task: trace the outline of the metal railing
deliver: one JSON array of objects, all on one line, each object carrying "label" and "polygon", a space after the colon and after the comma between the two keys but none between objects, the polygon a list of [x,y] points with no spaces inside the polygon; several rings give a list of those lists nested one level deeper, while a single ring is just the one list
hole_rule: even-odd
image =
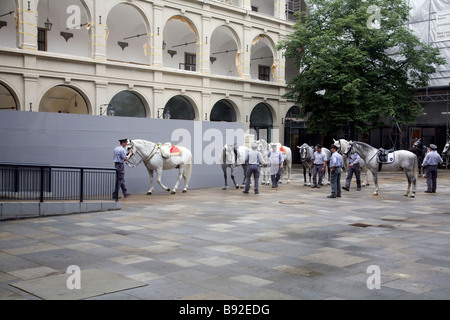
[{"label": "metal railing", "polygon": [[46,201],[77,200],[81,202],[88,200],[113,200],[118,201],[118,194],[113,198],[113,193],[118,182],[118,171],[113,168],[103,168],[73,167],[42,165],[12,164],[0,163],[0,200],[33,200],[42,202]]}]

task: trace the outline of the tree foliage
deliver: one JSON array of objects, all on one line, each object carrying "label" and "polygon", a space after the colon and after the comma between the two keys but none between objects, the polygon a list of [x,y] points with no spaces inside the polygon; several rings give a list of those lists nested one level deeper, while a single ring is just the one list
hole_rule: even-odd
[{"label": "tree foliage", "polygon": [[445,63],[438,49],[422,43],[407,27],[409,8],[404,0],[309,0],[309,13],[302,16],[294,26],[294,32],[278,44],[278,50],[284,50],[287,57],[294,58],[300,73],[288,84],[289,90],[285,97],[301,105],[303,114],[308,116],[308,127],[310,132],[328,135],[335,134],[340,127],[349,126],[353,132],[366,133],[371,129],[380,126],[382,118],[394,119],[399,125],[414,123],[417,116],[423,113],[423,109],[413,96],[414,88],[427,86],[431,74],[435,72],[436,66]]}]

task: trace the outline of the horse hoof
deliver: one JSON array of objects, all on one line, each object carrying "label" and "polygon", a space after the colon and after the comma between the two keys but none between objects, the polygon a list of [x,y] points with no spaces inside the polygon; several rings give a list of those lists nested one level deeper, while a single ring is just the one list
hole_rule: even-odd
[{"label": "horse hoof", "polygon": [[176,194],[176,191],[171,191],[172,196],[174,194]]},{"label": "horse hoof", "polygon": [[408,193],[405,193],[404,196],[407,197],[408,197]]},{"label": "horse hoof", "polygon": [[304,186],[307,186],[306,182],[305,184],[304,182]]},{"label": "horse hoof", "polygon": [[288,182],[287,180],[287,184],[290,184],[291,183],[290,179]]},{"label": "horse hoof", "polygon": [[182,193],[187,193],[187,190],[183,190]]},{"label": "horse hoof", "polygon": [[413,194],[414,195],[410,195],[410,198],[415,198],[415,195]]},{"label": "horse hoof", "polygon": [[152,192],[147,192],[146,196],[147,195],[152,195]]},{"label": "horse hoof", "polygon": [[371,194],[374,196],[378,196],[378,193],[373,192],[375,193]]},{"label": "horse hoof", "polygon": [[227,187],[223,187],[222,190],[227,190]]}]

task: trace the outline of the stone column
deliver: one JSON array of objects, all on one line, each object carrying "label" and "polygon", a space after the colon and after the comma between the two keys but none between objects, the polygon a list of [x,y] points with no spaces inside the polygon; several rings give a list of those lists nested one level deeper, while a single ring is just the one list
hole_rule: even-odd
[{"label": "stone column", "polygon": [[38,96],[38,83],[39,75],[28,73],[23,74],[24,82],[24,98],[25,96],[23,110],[28,111],[39,112],[39,104],[40,102]]},{"label": "stone column", "polygon": [[157,87],[153,88],[153,114],[154,118],[157,118],[159,112],[159,117],[162,118],[164,112],[165,104],[163,100],[163,96],[164,88],[160,87],[156,88]]},{"label": "stone column", "polygon": [[286,0],[275,0],[274,3],[274,14],[275,18],[280,18],[278,19],[286,20]]},{"label": "stone column", "polygon": [[248,79],[247,80],[251,79],[250,68],[251,55],[252,43],[253,40],[251,34],[252,28],[248,26],[244,26],[244,34],[243,38],[244,44],[243,52],[241,55],[242,70],[244,77],[244,79]]},{"label": "stone column", "polygon": [[[102,112],[105,117],[107,114],[107,110],[109,102],[107,95],[107,90],[108,82],[99,80],[95,82],[95,88],[96,92],[95,97],[95,106],[93,106],[93,114],[96,115],[101,115]],[[101,113],[100,111],[101,108]]]},{"label": "stone column", "polygon": [[[164,28],[163,19],[163,12],[164,6],[159,4],[153,3],[153,28],[154,32],[152,32],[153,41],[152,42],[152,61],[151,65],[158,67],[163,67],[163,40],[164,42],[163,35]],[[155,116],[156,118],[156,113]]]},{"label": "stone column", "polygon": [[211,71],[210,70],[210,48],[211,34],[207,31],[211,30],[210,24],[211,20],[211,16],[202,16],[202,30],[199,41],[199,54],[198,61],[200,66],[199,71],[203,74],[209,75]]},{"label": "stone column", "polygon": [[107,17],[107,13],[105,7],[104,1],[95,1],[94,5],[95,5],[93,21],[89,23],[91,23],[91,31],[90,35],[91,39],[90,43],[92,58],[96,60],[103,61],[107,61],[107,40],[109,31],[106,23]]},{"label": "stone column", "polygon": [[18,0],[18,8],[16,8],[16,15],[17,37],[17,45],[20,49],[29,50],[38,50],[37,42],[38,36],[38,22],[37,1],[35,0],[28,1],[24,0]]}]

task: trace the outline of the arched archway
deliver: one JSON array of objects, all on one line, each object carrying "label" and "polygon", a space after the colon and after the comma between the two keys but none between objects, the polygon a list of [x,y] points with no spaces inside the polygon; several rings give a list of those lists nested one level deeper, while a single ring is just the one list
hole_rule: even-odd
[{"label": "arched archway", "polygon": [[164,109],[164,114],[170,114],[170,119],[191,120],[195,120],[195,112],[194,108],[191,103],[188,99],[180,95],[171,98],[167,103]]},{"label": "arched archway", "polygon": [[0,81],[0,110],[19,110],[19,107],[15,96],[11,90],[5,85],[3,85]]},{"label": "arched archway", "polygon": [[112,8],[108,14],[107,22],[109,33],[107,44],[107,56],[108,60],[124,62],[139,63],[149,65],[150,59],[147,55],[148,53],[150,34],[147,20],[142,12],[131,3],[119,3]]},{"label": "arched archway", "polygon": [[75,114],[89,114],[89,108],[85,98],[80,94],[80,92],[73,88],[68,86],[60,85],[61,86],[56,86],[47,91],[42,98],[39,105],[39,111],[42,112],[66,113]]},{"label": "arched archway", "polygon": [[271,39],[264,35],[259,35],[253,40],[252,45],[250,63],[250,70],[251,78],[260,80],[265,81],[274,81],[274,72],[276,67],[274,57],[274,49],[275,47]]},{"label": "arched archway", "polygon": [[[89,57],[90,53],[90,31],[86,27],[88,23],[92,21],[91,15],[88,11],[84,1],[78,0],[61,0],[57,1],[45,0],[40,0],[37,7],[38,15],[38,50],[73,55],[78,56]],[[48,19],[52,24],[51,30],[45,30],[45,24]]]},{"label": "arched archway", "polygon": [[215,29],[211,36],[210,47],[210,62],[211,74],[229,76],[239,77],[243,76],[240,64],[239,53],[240,49],[239,49],[237,37],[231,28],[224,26],[220,26]]},{"label": "arched archway", "polygon": [[273,117],[271,111],[268,106],[264,103],[259,103],[252,111],[250,118],[250,132],[254,134],[257,140],[262,139],[266,140],[268,142],[272,142]]},{"label": "arched archway", "polygon": [[224,99],[222,99],[215,104],[211,111],[210,117],[210,121],[229,122],[236,122],[237,118],[235,110],[230,102]]},{"label": "arched archway", "polygon": [[131,91],[126,90],[118,93],[111,99],[109,105],[114,112],[114,116],[129,117],[138,117],[145,118],[147,113],[145,105],[142,99],[135,93]]},{"label": "arched archway", "polygon": [[16,4],[14,0],[2,0],[0,3],[0,15],[3,15],[0,18],[0,46],[15,48],[17,45],[16,31],[14,13],[16,9]]},{"label": "arched archway", "polygon": [[[300,107],[296,106],[292,106],[285,115],[285,119],[284,123],[285,127],[285,138],[284,145],[285,145],[291,148],[291,150],[297,150],[297,146],[299,146],[308,141],[307,133],[306,128],[306,124],[303,118],[301,118],[301,111]],[[300,156],[298,152],[293,152],[293,163],[300,163]]]},{"label": "arched archway", "polygon": [[163,61],[164,67],[190,71],[197,71],[198,37],[199,39],[198,32],[193,23],[187,18],[183,16],[172,16],[167,22],[164,28],[163,37]]}]

